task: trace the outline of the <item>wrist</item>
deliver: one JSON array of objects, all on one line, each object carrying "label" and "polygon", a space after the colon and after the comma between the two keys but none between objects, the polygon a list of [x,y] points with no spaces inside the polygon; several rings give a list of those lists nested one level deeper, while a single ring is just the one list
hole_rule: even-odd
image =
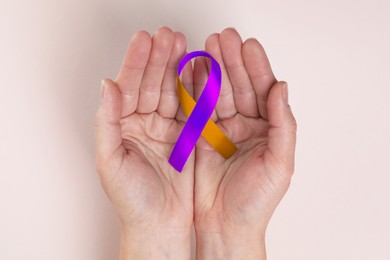
[{"label": "wrist", "polygon": [[120,260],[137,259],[190,259],[191,249],[191,229],[187,230],[164,230],[166,229],[156,230],[140,231],[132,230],[122,227],[121,232]]},{"label": "wrist", "polygon": [[203,260],[214,259],[243,259],[252,260],[250,259],[262,260],[266,260],[265,237],[265,232],[257,232],[251,231],[247,232],[242,230],[230,231],[224,230],[220,232],[211,232],[196,230],[196,242],[197,246],[196,251],[197,259]]}]

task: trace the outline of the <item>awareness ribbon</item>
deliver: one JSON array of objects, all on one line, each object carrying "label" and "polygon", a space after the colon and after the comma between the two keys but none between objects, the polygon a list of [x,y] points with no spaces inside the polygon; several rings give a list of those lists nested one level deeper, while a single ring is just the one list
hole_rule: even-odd
[{"label": "awareness ribbon", "polygon": [[[231,141],[218,127],[210,118],[216,105],[220,93],[222,77],[220,65],[210,54],[204,51],[194,51],[184,56],[178,65],[177,90],[180,104],[188,118],[186,123],[182,130],[169,158],[169,163],[179,172],[181,172],[187,160],[201,135],[205,138],[208,142],[220,155],[226,159],[233,155],[237,148]],[[200,96],[197,103],[191,96],[184,87],[179,77],[186,63],[199,56],[208,57],[211,61],[209,76],[203,91]]]}]

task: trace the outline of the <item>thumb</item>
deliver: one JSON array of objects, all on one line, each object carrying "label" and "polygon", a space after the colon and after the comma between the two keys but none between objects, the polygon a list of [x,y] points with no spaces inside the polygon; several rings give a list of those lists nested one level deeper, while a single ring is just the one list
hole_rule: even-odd
[{"label": "thumb", "polygon": [[285,81],[278,82],[271,88],[267,102],[268,116],[270,128],[268,134],[269,139],[268,146],[265,155],[267,157],[274,157],[270,160],[278,165],[278,169],[285,172],[287,174],[292,174],[294,170],[294,163],[296,139],[297,124],[290,107],[288,103],[288,87]]},{"label": "thumb", "polygon": [[95,134],[96,156],[96,164],[100,174],[102,170],[107,160],[112,158],[115,153],[119,155],[123,154],[124,150],[122,143],[122,137],[120,121],[121,117],[121,94],[116,84],[111,79],[102,79],[101,94],[101,103],[96,114],[94,126],[95,126]]}]

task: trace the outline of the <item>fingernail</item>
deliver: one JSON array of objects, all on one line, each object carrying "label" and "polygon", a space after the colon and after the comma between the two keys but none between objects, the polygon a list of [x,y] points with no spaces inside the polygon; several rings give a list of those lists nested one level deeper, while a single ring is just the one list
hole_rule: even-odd
[{"label": "fingernail", "polygon": [[103,78],[101,81],[101,87],[100,91],[101,97],[101,101],[103,101],[105,89],[105,81]]},{"label": "fingernail", "polygon": [[287,105],[289,104],[288,99],[288,84],[286,83],[284,83],[283,88],[283,98],[286,105]]}]

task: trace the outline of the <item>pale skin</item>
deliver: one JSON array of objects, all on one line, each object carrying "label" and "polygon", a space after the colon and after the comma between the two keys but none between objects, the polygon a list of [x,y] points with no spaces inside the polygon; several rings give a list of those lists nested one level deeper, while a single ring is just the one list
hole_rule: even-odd
[{"label": "pale skin", "polygon": [[[144,31],[137,32],[132,38],[116,80],[106,79],[102,81],[102,100],[95,119],[96,159],[97,167],[103,188],[114,205],[121,221],[121,236],[120,259],[190,259],[192,225],[195,225],[197,259],[266,259],[265,236],[267,225],[275,209],[287,190],[294,170],[294,157],[296,137],[296,122],[288,104],[287,82],[276,80],[264,50],[259,42],[252,38],[243,42],[238,32],[231,27],[207,37],[205,48],[221,65],[223,76],[221,94],[212,118],[222,130],[238,147],[237,152],[227,160],[223,158],[201,137],[181,173],[177,172],[167,161],[187,117],[180,108],[176,92],[177,64],[186,52],[186,36],[163,26],[152,35]],[[208,74],[208,61],[204,58],[197,58],[193,68],[189,63],[182,73],[183,84],[196,99],[200,94]]]}]

